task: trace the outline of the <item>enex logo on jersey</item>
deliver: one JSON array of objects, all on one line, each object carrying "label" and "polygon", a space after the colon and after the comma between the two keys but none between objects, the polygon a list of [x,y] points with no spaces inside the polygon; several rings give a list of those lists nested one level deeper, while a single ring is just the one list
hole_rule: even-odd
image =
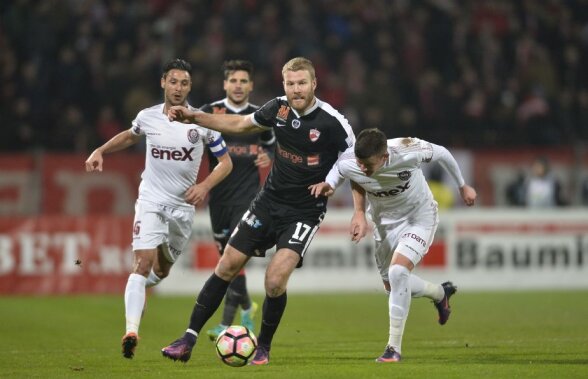
[{"label": "enex logo on jersey", "polygon": [[368,191],[368,193],[376,197],[380,197],[395,196],[402,193],[407,190],[410,186],[410,182],[408,182],[404,185],[398,185],[393,189],[387,191],[383,191],[373,192]]},{"label": "enex logo on jersey", "polygon": [[189,149],[184,147],[181,148],[181,150],[173,150],[155,147],[151,148],[151,154],[153,158],[165,160],[182,161],[193,161],[192,154],[195,148],[193,147]]}]

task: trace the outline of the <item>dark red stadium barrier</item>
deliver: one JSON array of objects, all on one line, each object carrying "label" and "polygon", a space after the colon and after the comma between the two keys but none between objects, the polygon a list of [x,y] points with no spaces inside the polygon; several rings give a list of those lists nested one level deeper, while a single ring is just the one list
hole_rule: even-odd
[{"label": "dark red stadium barrier", "polygon": [[80,217],[66,216],[44,216],[32,218],[0,218],[0,294],[33,294],[38,295],[53,294],[100,293],[122,293],[131,267],[132,257],[130,242],[131,236],[132,216],[93,216]]}]

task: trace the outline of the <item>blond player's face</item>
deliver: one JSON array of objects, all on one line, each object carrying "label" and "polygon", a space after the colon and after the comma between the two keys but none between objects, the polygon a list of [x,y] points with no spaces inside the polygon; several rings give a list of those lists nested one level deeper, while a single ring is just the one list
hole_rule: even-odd
[{"label": "blond player's face", "polygon": [[191,88],[191,79],[190,75],[187,71],[175,69],[173,69],[168,72],[166,77],[161,79],[161,86],[164,90],[164,93],[166,105],[172,106],[179,105],[184,105]]},{"label": "blond player's face", "polygon": [[388,159],[389,155],[388,153],[381,154],[375,155],[365,159],[361,159],[357,158],[356,161],[361,170],[365,175],[369,177],[372,175],[382,167]]},{"label": "blond player's face", "polygon": [[310,71],[304,70],[300,70],[298,71],[286,71],[284,74],[284,82],[283,80],[284,89],[289,105],[295,110],[300,113],[302,113],[311,106],[313,105],[314,99],[314,92],[316,88],[316,79],[311,79]]},{"label": "blond player's face", "polygon": [[253,89],[253,83],[251,80],[247,71],[239,70],[230,73],[224,81],[224,85],[223,87],[226,93],[229,102],[237,106],[242,105],[248,101],[249,95]]}]

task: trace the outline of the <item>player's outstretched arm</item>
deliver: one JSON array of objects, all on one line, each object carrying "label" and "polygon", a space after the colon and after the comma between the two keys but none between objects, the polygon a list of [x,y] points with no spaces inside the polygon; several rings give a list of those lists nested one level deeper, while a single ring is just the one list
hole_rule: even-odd
[{"label": "player's outstretched arm", "polygon": [[466,184],[458,164],[453,156],[445,147],[430,143],[433,150],[433,157],[432,161],[438,161],[441,165],[452,177],[459,187],[459,191],[464,203],[468,206],[474,205],[477,195],[474,188]]},{"label": "player's outstretched arm", "polygon": [[141,137],[132,133],[130,130],[126,130],[113,137],[103,145],[93,151],[85,162],[85,168],[87,172],[96,171],[102,172],[103,167],[103,154],[109,153],[122,150],[136,143]]},{"label": "player's outstretched arm", "polygon": [[168,111],[168,117],[170,121],[178,121],[183,123],[200,125],[206,128],[228,134],[243,134],[258,133],[263,131],[263,129],[254,124],[251,119],[252,115],[220,114],[214,114],[198,111],[193,111],[183,106],[173,106]]},{"label": "player's outstretched arm", "polygon": [[215,167],[203,181],[188,188],[185,195],[186,202],[193,205],[197,205],[204,201],[210,190],[216,186],[220,182],[229,175],[233,167],[232,161],[228,152],[217,158],[219,163]]},{"label": "player's outstretched arm", "polygon": [[459,188],[459,191],[462,198],[464,202],[467,206],[473,206],[475,203],[475,199],[476,201],[477,194],[474,188],[466,184],[463,185],[463,186]]}]

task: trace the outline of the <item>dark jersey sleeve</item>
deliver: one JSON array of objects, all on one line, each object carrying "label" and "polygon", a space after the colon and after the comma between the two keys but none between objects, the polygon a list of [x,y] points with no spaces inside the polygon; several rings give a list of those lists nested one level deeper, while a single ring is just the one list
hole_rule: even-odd
[{"label": "dark jersey sleeve", "polygon": [[266,130],[261,133],[260,134],[259,139],[259,143],[272,160],[274,159],[275,151],[276,140],[275,135],[273,130]]},{"label": "dark jersey sleeve", "polygon": [[280,105],[279,102],[279,98],[274,98],[266,103],[254,113],[254,118],[256,122],[263,126],[272,128],[275,126],[276,116]]}]

